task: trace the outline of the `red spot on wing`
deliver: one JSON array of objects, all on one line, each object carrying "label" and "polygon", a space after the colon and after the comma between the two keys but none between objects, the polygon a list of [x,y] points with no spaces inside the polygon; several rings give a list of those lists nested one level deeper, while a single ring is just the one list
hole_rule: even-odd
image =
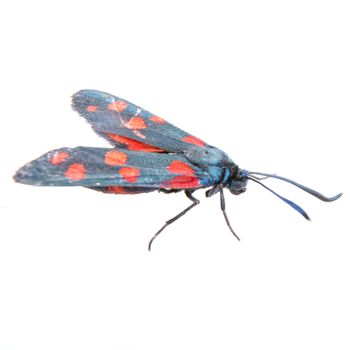
[{"label": "red spot on wing", "polygon": [[166,121],[162,118],[158,116],[154,115],[149,118],[149,119],[154,122],[160,124],[164,124]]},{"label": "red spot on wing", "polygon": [[124,125],[128,128],[131,129],[137,129],[135,130],[143,129],[147,128],[147,127],[143,118],[139,117],[133,117]]},{"label": "red spot on wing", "polygon": [[182,176],[177,176],[172,179],[164,184],[162,185],[166,188],[176,188],[180,189],[185,188],[197,188],[201,186],[199,180],[195,176],[181,175]]},{"label": "red spot on wing", "polygon": [[179,160],[175,160],[170,163],[170,165],[166,168],[170,171],[169,172],[177,174],[190,175],[194,174],[194,170],[191,167],[191,166],[186,163]]},{"label": "red spot on wing", "polygon": [[56,152],[52,157],[50,160],[50,161],[53,165],[57,165],[65,161],[69,156],[70,155],[66,152]]},{"label": "red spot on wing", "polygon": [[147,152],[163,152],[165,151],[161,149],[141,142],[127,137],[115,134],[110,133],[106,133],[107,136],[111,138],[111,139],[120,143],[124,145],[126,145],[129,150]]},{"label": "red spot on wing", "polygon": [[94,105],[91,105],[87,106],[86,110],[89,112],[95,112],[96,111],[98,107]]},{"label": "red spot on wing", "polygon": [[79,163],[74,163],[70,165],[67,170],[64,174],[68,179],[77,181],[80,180],[84,179],[86,175],[85,174],[86,172],[85,167],[83,164]]},{"label": "red spot on wing", "polygon": [[128,167],[124,167],[119,170],[119,174],[123,177],[122,178],[128,182],[133,183],[137,181],[138,177],[140,174],[140,170],[136,168]]},{"label": "red spot on wing", "polygon": [[128,104],[124,101],[118,100],[120,101],[115,101],[109,104],[107,108],[110,110],[116,111],[120,112],[127,108]]},{"label": "red spot on wing", "polygon": [[120,186],[110,186],[106,188],[106,191],[110,193],[119,194],[127,194],[127,193],[124,187]]},{"label": "red spot on wing", "polygon": [[205,145],[205,142],[193,136],[187,136],[181,139],[181,140],[188,143],[196,145],[202,147]]},{"label": "red spot on wing", "polygon": [[104,187],[103,192],[105,192],[115,194],[128,194],[128,195],[144,193],[150,192],[156,190],[152,188],[133,187],[125,186],[110,186],[105,188]]},{"label": "red spot on wing", "polygon": [[113,150],[109,151],[105,154],[105,163],[108,165],[113,166],[117,166],[124,165],[127,161],[127,154],[124,153],[124,152]]}]

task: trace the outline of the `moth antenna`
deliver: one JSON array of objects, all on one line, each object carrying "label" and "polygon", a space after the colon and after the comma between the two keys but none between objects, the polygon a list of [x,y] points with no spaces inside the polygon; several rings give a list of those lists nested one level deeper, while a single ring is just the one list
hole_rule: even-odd
[{"label": "moth antenna", "polygon": [[[249,175],[260,175],[278,179],[289,183],[297,187],[322,201],[329,202],[335,201],[336,200],[342,196],[342,192],[332,197],[327,197],[316,191],[298,183],[290,179],[280,176],[273,174],[269,174],[258,172],[249,172]],[[253,180],[252,176],[251,179]]]},{"label": "moth antenna", "polygon": [[[251,175],[251,173],[249,173],[250,176],[255,179],[260,181],[263,180],[268,179],[270,177],[272,177],[267,175],[262,177]],[[274,173],[273,175],[275,175]]]},{"label": "moth antenna", "polygon": [[295,203],[288,199],[278,194],[274,191],[256,179],[250,176],[247,178],[257,183],[268,190],[269,191],[282,200],[289,205],[298,212],[306,219],[310,221],[311,220],[307,213],[299,206]]}]

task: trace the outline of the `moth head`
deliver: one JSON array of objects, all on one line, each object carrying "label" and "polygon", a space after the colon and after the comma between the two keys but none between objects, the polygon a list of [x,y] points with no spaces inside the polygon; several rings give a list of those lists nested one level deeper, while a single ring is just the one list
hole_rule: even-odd
[{"label": "moth head", "polygon": [[238,195],[246,191],[246,189],[248,178],[248,172],[245,170],[240,169],[235,165],[232,170],[232,175],[230,180],[229,181],[228,185],[229,191],[233,194]]}]

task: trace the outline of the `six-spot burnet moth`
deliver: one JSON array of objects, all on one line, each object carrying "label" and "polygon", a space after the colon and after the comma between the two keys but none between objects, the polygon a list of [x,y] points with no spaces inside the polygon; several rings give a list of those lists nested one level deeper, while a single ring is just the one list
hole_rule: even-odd
[{"label": "six-spot burnet moth", "polygon": [[228,188],[231,193],[238,195],[245,192],[248,180],[254,181],[268,190],[293,208],[309,220],[307,213],[295,203],[281,196],[260,181],[266,178],[275,178],[289,183],[325,202],[337,200],[342,194],[331,197],[327,197],[290,179],[273,174],[247,171],[239,168],[223,151],[212,146],[167,122],[162,118],[147,111],[127,101],[104,92],[92,90],[81,90],[72,96],[72,107],[89,122],[95,132],[109,141],[114,148],[77,147],[73,148],[61,148],[47,153],[20,168],[14,176],[14,180],[21,183],[40,186],[82,186],[107,193],[120,194],[137,194],[158,190],[165,193],[184,191],[192,204],[165,223],[149,242],[149,250],[153,241],[165,228],[197,205],[200,201],[192,195],[197,189],[208,188],[205,196],[210,197],[219,192],[221,208],[228,227],[235,237],[239,239],[231,227],[225,208],[224,189]]}]

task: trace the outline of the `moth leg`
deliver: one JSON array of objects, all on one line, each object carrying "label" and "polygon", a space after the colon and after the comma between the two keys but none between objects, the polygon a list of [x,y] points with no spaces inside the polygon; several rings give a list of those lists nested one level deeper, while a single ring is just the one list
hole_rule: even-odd
[{"label": "moth leg", "polygon": [[185,190],[185,194],[193,203],[181,212],[174,217],[166,221],[166,222],[160,230],[154,235],[150,241],[148,247],[149,252],[151,249],[152,244],[155,239],[166,227],[174,222],[185,214],[190,210],[200,203],[200,201],[192,195],[193,191],[194,190]]},{"label": "moth leg", "polygon": [[240,239],[237,235],[233,230],[230,223],[225,210],[225,200],[224,196],[223,187],[221,186],[219,190],[220,192],[220,199],[221,209],[223,213],[226,223],[233,235],[240,241]]},{"label": "moth leg", "polygon": [[220,191],[220,187],[221,189],[222,187],[221,183],[220,185],[216,185],[211,188],[205,192],[206,197],[211,197],[216,194],[216,193]]}]

